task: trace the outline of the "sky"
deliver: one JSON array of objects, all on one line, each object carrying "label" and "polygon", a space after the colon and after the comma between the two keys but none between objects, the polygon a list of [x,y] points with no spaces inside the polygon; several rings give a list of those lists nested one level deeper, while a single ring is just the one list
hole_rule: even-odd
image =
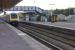
[{"label": "sky", "polygon": [[55,9],[63,9],[71,7],[75,7],[75,0],[24,0],[22,1],[15,6],[36,6],[46,10]]},{"label": "sky", "polygon": [[[46,10],[57,9],[63,9],[71,7],[75,7],[75,0],[24,0],[22,1],[15,6],[36,6]],[[10,13],[9,11],[8,14]],[[51,5],[52,4],[54,5]]]}]

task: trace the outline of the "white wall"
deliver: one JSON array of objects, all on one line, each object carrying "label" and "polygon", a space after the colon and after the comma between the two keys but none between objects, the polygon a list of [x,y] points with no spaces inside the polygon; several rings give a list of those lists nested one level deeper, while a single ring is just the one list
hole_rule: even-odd
[{"label": "white wall", "polygon": [[62,14],[59,14],[58,17],[60,21],[61,21],[65,20],[66,16]]},{"label": "white wall", "polygon": [[67,22],[74,23],[75,23],[75,15],[71,15],[67,16]]}]

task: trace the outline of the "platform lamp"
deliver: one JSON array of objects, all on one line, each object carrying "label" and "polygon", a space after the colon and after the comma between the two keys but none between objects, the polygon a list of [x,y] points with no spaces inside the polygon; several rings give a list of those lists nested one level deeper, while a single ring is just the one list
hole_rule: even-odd
[{"label": "platform lamp", "polygon": [[33,4],[35,7],[35,0],[32,2],[34,2]]},{"label": "platform lamp", "polygon": [[[53,8],[51,7],[51,22],[53,22],[53,17],[52,19],[53,13]],[[54,6],[56,4],[48,4],[51,6]]]},{"label": "platform lamp", "polygon": [[35,0],[33,1],[33,5],[35,8],[35,12],[36,10]]}]

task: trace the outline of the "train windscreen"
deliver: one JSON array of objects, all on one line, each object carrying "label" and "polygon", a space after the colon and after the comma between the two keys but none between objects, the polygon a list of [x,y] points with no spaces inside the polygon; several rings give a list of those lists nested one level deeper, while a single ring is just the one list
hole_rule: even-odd
[{"label": "train windscreen", "polygon": [[11,14],[11,18],[17,18],[17,15],[15,14]]}]

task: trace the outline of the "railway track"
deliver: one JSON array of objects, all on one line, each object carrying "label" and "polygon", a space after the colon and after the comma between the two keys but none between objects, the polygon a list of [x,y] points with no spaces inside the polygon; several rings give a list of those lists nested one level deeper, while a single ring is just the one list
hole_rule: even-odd
[{"label": "railway track", "polygon": [[40,42],[53,49],[54,50],[75,50],[75,38],[74,40],[75,37],[69,34],[66,34],[59,31],[54,31],[56,30],[52,31],[54,30],[49,30],[42,28],[37,27],[23,23],[19,23],[19,26],[17,28],[23,31],[24,32],[25,32],[29,35],[40,41]]}]

